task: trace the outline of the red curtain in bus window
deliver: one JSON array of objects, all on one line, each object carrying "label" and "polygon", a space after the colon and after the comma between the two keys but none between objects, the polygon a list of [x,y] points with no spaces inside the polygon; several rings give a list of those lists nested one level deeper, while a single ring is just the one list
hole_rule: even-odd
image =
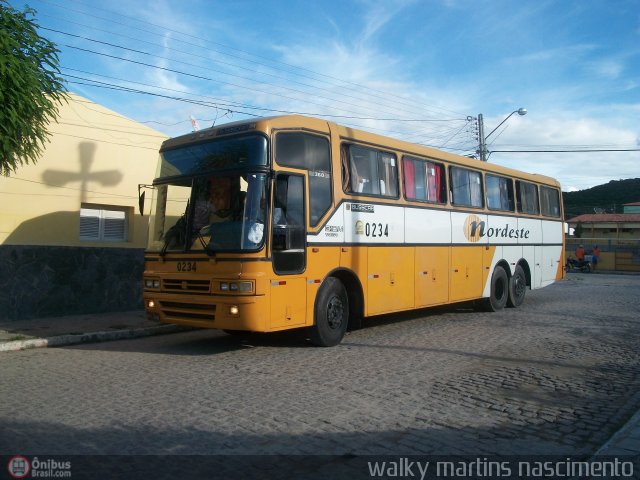
[{"label": "red curtain in bus window", "polygon": [[407,198],[416,199],[415,184],[414,161],[407,159],[403,159],[403,165],[405,184],[405,194]]}]

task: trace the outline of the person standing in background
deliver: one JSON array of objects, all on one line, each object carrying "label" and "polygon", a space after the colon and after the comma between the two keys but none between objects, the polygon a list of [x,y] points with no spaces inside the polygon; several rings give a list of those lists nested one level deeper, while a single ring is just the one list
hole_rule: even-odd
[{"label": "person standing in background", "polygon": [[592,264],[594,271],[599,261],[599,257],[601,252],[598,246],[599,245],[595,245],[592,251]]}]

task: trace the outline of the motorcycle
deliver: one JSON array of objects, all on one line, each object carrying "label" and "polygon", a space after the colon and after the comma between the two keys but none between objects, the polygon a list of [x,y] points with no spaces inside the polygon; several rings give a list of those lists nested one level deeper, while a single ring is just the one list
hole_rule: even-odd
[{"label": "motorcycle", "polygon": [[591,262],[584,260],[580,260],[569,257],[566,262],[565,269],[566,272],[576,271],[577,270],[583,273],[590,273],[592,269]]}]

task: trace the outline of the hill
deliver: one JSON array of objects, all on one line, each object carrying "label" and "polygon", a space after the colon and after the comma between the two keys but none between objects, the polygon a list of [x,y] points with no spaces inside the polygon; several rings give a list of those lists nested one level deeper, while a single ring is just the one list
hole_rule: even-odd
[{"label": "hill", "polygon": [[567,192],[563,193],[565,217],[567,219],[586,213],[622,213],[623,209],[622,205],[626,203],[636,202],[640,201],[640,178],[616,180],[584,190],[573,192]]}]

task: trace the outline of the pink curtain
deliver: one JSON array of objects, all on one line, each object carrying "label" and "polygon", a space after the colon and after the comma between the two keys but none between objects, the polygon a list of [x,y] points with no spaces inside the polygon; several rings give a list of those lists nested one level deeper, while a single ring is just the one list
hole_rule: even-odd
[{"label": "pink curtain", "polygon": [[414,164],[412,160],[407,159],[403,159],[404,174],[405,184],[405,194],[407,198],[414,199],[416,195],[415,187]]}]

